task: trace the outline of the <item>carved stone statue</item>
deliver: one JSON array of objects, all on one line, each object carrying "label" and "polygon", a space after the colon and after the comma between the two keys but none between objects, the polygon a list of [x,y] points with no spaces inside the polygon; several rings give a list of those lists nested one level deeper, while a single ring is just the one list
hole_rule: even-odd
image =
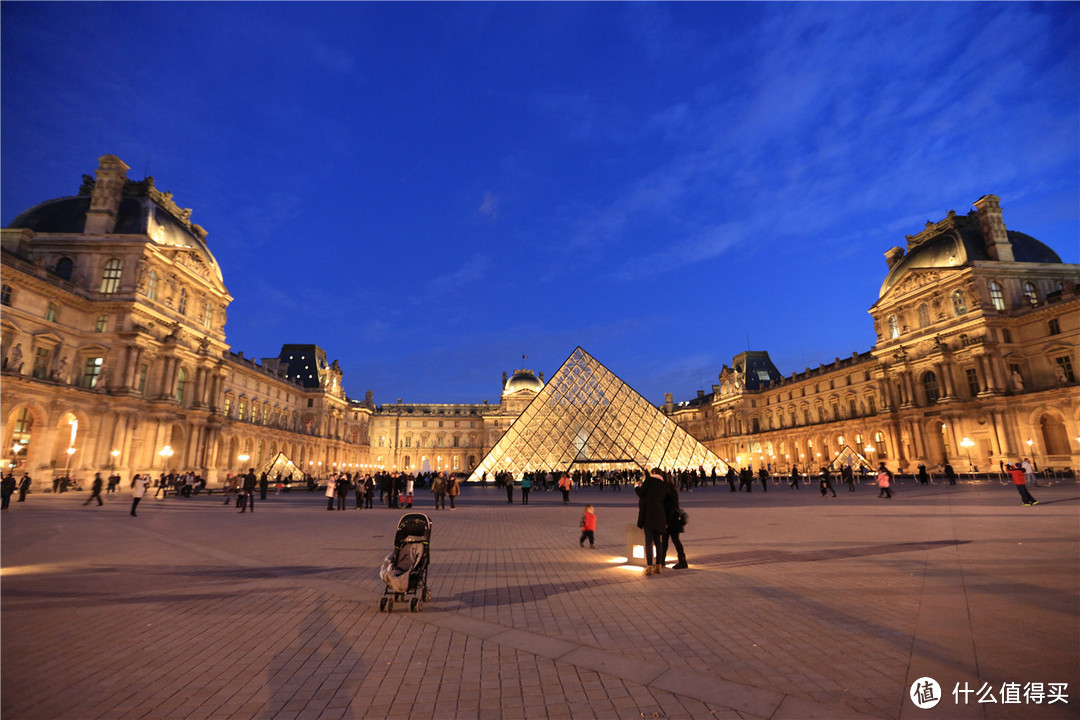
[{"label": "carved stone statue", "polygon": [[1024,384],[1023,379],[1021,375],[1018,371],[1014,370],[1012,373],[1012,380],[1015,390],[1024,390]]},{"label": "carved stone statue", "polygon": [[11,352],[7,367],[11,370],[22,375],[23,355],[21,347],[21,343],[16,343]]},{"label": "carved stone statue", "polygon": [[59,362],[55,374],[55,378],[62,382],[67,382],[67,369],[69,361],[67,356],[63,356]]}]

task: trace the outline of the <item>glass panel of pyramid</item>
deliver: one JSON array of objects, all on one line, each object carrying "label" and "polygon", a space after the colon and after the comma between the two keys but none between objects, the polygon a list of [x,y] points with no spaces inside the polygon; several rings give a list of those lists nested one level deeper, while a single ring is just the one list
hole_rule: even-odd
[{"label": "glass panel of pyramid", "polygon": [[571,471],[575,466],[613,469],[635,467],[674,470],[703,468],[706,473],[726,474],[727,466],[718,457],[579,346],[564,363],[474,470],[469,479],[475,481],[507,470],[517,476],[526,471]]}]

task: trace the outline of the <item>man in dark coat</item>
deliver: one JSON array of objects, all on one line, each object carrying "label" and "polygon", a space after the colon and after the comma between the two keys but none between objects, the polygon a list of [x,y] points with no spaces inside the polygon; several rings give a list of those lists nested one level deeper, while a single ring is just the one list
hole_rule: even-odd
[{"label": "man in dark coat", "polygon": [[661,470],[654,468],[646,477],[643,483],[634,489],[639,498],[639,510],[637,526],[643,530],[645,543],[646,575],[659,574],[664,561],[663,552],[663,537],[667,527],[667,512],[665,506],[671,488],[663,479]]},{"label": "man in dark coat", "polygon": [[103,481],[99,473],[95,473],[94,479],[92,483],[91,494],[83,504],[84,506],[90,504],[95,498],[97,501],[99,506],[104,505],[101,497],[101,493],[103,486]]},{"label": "man in dark coat", "polygon": [[251,512],[254,512],[254,497],[257,484],[257,477],[252,466],[243,478],[241,502],[241,508],[240,513],[244,513],[247,509],[247,506],[250,505]]}]

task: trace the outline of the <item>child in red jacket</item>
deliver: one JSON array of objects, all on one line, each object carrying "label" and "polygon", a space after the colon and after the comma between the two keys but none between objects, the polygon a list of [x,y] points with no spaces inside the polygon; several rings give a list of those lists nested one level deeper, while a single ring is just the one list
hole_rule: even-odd
[{"label": "child in red jacket", "polygon": [[595,544],[595,539],[594,535],[597,525],[597,519],[594,507],[591,505],[587,505],[584,510],[581,520],[580,528],[582,532],[579,542],[580,547],[584,547],[585,540],[588,539],[590,544],[590,548],[594,548]]}]

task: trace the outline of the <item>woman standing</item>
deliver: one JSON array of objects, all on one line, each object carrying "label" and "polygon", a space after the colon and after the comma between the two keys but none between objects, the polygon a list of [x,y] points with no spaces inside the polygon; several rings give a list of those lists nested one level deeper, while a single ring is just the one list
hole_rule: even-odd
[{"label": "woman standing", "polygon": [[644,482],[634,489],[639,498],[639,509],[637,525],[644,533],[646,567],[644,575],[660,574],[664,560],[663,549],[663,537],[667,527],[667,518],[665,502],[670,490],[668,485],[663,479],[661,471],[655,467],[645,478]]},{"label": "woman standing", "polygon": [[336,483],[336,476],[332,475],[328,477],[327,488],[325,494],[328,500],[327,510],[331,512],[334,508],[334,506]]},{"label": "woman standing", "polygon": [[455,502],[456,498],[460,493],[460,485],[458,477],[455,475],[450,475],[447,484],[447,494],[450,500],[450,509],[452,510],[456,509]]},{"label": "woman standing", "polygon": [[531,473],[525,473],[522,478],[521,490],[522,494],[522,504],[528,504],[532,482],[531,477]]},{"label": "woman standing", "polygon": [[667,520],[667,529],[663,537],[660,566],[662,566],[666,558],[669,538],[677,553],[678,560],[672,569],[687,569],[688,565],[683,546],[680,539],[680,534],[684,530],[683,517],[679,503],[679,494],[677,486],[670,474],[665,472],[663,476],[669,487],[669,493],[665,500],[665,512]]},{"label": "woman standing", "polygon": [[130,513],[131,516],[137,516],[136,508],[140,501],[145,496],[149,483],[149,476],[141,476],[137,474],[133,477],[131,485],[133,501]]}]

